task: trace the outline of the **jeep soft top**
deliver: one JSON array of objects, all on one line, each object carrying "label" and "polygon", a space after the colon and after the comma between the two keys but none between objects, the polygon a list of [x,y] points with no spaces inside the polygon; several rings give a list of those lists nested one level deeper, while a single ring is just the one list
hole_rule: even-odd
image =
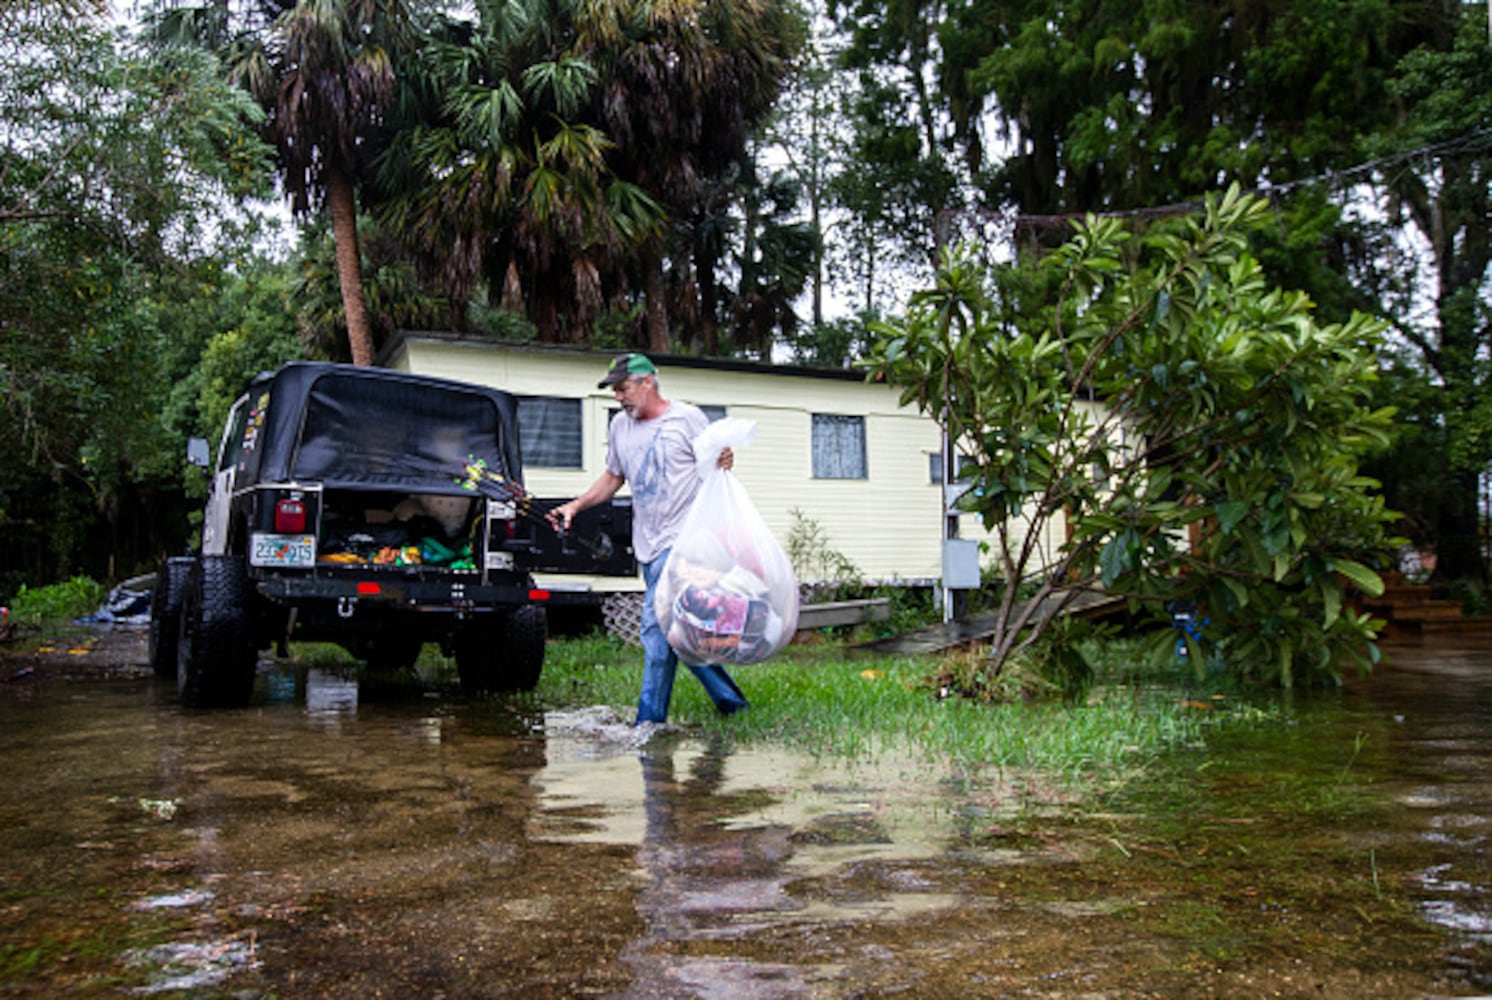
[{"label": "jeep soft top", "polygon": [[200,555],[170,559],[158,577],[153,600],[150,659],[158,675],[175,676],[186,704],[244,704],[251,696],[258,650],[293,639],[337,642],[376,668],[410,668],[424,643],[436,640],[454,656],[463,686],[475,690],[532,689],[541,672],[547,631],[545,605],[587,599],[589,595],[536,588],[533,571],[631,575],[630,510],[624,503],[600,508],[560,541],[542,518],[550,502],[530,498],[522,484],[517,400],[500,389],[395,371],[327,363],[295,362],[254,379],[235,405],[224,430],[205,511]]}]

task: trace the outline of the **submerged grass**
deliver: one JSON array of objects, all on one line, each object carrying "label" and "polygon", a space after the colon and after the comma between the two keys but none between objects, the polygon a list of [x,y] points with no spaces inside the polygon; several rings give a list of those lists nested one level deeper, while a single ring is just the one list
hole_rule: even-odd
[{"label": "submerged grass", "polygon": [[[1120,654],[1081,704],[1023,701],[984,705],[956,697],[943,697],[927,683],[939,663],[931,658],[866,656],[841,645],[793,646],[766,663],[732,669],[753,705],[749,712],[722,719],[683,667],[675,686],[671,720],[738,742],[775,742],[818,755],[864,758],[887,752],[907,753],[957,765],[1039,771],[1053,777],[1101,781],[1139,768],[1159,752],[1200,742],[1204,732],[1236,716],[1217,707],[1226,699],[1197,700],[1196,692],[1142,677]],[[605,703],[628,715],[634,707],[641,675],[641,652],[607,636],[551,641],[544,674],[536,696],[543,706],[558,708]]]},{"label": "submerged grass", "polygon": [[[1108,642],[1095,660],[1095,683],[1079,704],[1047,699],[990,703],[942,695],[932,681],[946,664],[937,657],[874,657],[834,641],[792,647],[765,663],[731,669],[752,704],[749,711],[722,718],[684,667],[679,667],[670,714],[670,722],[715,740],[738,745],[775,744],[820,757],[864,762],[883,757],[914,758],[968,772],[983,770],[1041,776],[1071,789],[1116,790],[1152,768],[1169,751],[1200,747],[1206,735],[1243,723],[1255,727],[1279,716],[1275,709],[1260,709],[1221,675],[1201,680],[1187,672],[1146,668],[1136,643]],[[634,715],[642,672],[642,650],[609,636],[597,634],[580,638],[550,638],[539,688],[520,699],[539,711],[606,705],[628,720]],[[301,646],[296,653],[300,664],[354,674],[360,665],[335,646]],[[430,645],[418,665],[421,682],[455,687],[455,665]]]}]

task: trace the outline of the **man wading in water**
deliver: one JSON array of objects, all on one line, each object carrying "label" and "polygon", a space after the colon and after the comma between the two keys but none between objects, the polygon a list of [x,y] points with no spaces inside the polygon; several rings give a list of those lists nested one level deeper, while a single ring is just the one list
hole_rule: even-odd
[{"label": "man wading in water", "polygon": [[[655,590],[675,540],[700,486],[692,442],[710,423],[701,411],[691,404],[669,401],[660,395],[656,366],[643,354],[630,353],[617,356],[597,388],[611,388],[623,412],[609,424],[606,469],[582,495],[552,509],[547,516],[557,531],[567,531],[577,512],[612,499],[624,483],[630,483],[633,502],[633,545],[645,582],[640,636],[646,658],[636,724],[666,722],[678,659],[660,628],[654,605]],[[696,666],[686,664],[703,686],[718,710],[726,715],[748,707],[746,697],[725,669],[716,665]],[[723,448],[717,463],[722,470],[733,467],[733,451]]]}]

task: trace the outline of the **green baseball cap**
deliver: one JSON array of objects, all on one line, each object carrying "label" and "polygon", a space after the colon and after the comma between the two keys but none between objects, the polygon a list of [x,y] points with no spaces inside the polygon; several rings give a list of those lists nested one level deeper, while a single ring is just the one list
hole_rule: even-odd
[{"label": "green baseball cap", "polygon": [[645,355],[638,353],[627,353],[616,356],[613,360],[605,377],[598,384],[598,388],[607,388],[623,381],[633,375],[656,375],[657,370],[653,363]]}]

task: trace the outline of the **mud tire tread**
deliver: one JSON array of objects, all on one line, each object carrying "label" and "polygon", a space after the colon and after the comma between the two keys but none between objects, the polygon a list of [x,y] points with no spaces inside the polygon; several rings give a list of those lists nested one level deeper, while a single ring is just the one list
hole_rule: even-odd
[{"label": "mud tire tread", "polygon": [[502,614],[496,629],[468,629],[456,637],[453,649],[463,690],[469,693],[502,693],[534,690],[541,676],[547,639],[547,618],[544,608],[536,605],[526,605]]},{"label": "mud tire tread", "polygon": [[410,673],[414,671],[416,663],[424,645],[424,639],[418,636],[412,637],[387,635],[376,637],[361,649],[358,655],[364,662],[368,670],[373,673]]},{"label": "mud tire tread", "polygon": [[257,649],[249,626],[252,589],[242,560],[233,556],[204,556],[195,567],[183,609],[177,660],[178,695],[187,707],[244,707],[251,699],[257,664]]},{"label": "mud tire tread", "polygon": [[170,557],[157,574],[151,597],[148,643],[149,663],[156,677],[165,680],[175,679],[178,667],[177,655],[182,609],[195,562],[194,557]]}]

